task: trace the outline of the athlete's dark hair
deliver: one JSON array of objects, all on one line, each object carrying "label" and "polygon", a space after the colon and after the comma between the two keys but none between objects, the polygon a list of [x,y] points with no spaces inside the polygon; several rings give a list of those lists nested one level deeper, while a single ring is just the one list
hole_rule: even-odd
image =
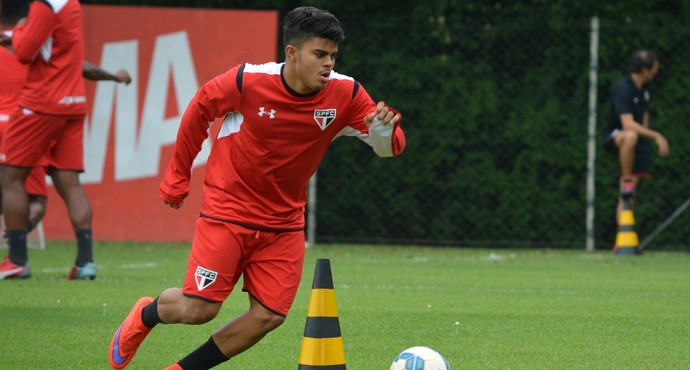
[{"label": "athlete's dark hair", "polygon": [[29,0],[1,0],[0,7],[0,23],[2,23],[3,27],[12,27],[22,18],[26,17],[28,13],[29,7]]},{"label": "athlete's dark hair", "polygon": [[630,68],[630,72],[635,73],[639,73],[643,71],[643,69],[651,69],[654,65],[657,60],[657,55],[652,51],[643,49],[637,51],[632,55]]},{"label": "athlete's dark hair", "polygon": [[337,18],[326,10],[322,10],[314,7],[298,7],[289,12],[285,18],[283,33],[283,37],[284,45],[291,45],[300,46],[302,42],[315,37],[329,40],[340,43],[346,38]]}]

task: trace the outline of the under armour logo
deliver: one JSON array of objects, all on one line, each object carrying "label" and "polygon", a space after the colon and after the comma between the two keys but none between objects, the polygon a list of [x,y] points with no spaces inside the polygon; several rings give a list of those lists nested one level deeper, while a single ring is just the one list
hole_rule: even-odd
[{"label": "under armour logo", "polygon": [[258,115],[262,117],[265,115],[263,114],[268,114],[270,119],[276,118],[275,117],[276,110],[272,109],[270,111],[266,111],[264,107],[260,107],[259,110]]},{"label": "under armour logo", "polygon": [[199,266],[198,265],[195,274],[195,278],[198,290],[200,291],[204,289],[217,280],[217,272],[209,270]]}]

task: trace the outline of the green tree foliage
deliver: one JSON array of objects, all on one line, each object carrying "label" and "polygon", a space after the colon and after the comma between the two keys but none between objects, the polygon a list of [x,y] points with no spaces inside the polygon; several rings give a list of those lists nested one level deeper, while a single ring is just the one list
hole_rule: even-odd
[{"label": "green tree foliage", "polygon": [[[406,2],[398,7],[381,5],[387,15],[375,16],[377,9],[351,9],[348,2],[322,1],[316,6],[326,6],[341,18],[348,36],[338,70],[357,77],[376,99],[383,99],[404,112],[409,145],[405,155],[392,161],[372,159],[360,146],[343,144],[335,147],[320,170],[319,197],[330,201],[319,205],[319,235],[367,239],[374,235],[387,240],[464,244],[530,245],[541,244],[580,247],[584,244],[590,20],[595,15],[601,18],[597,140],[608,111],[611,84],[627,72],[628,59],[634,50],[645,47],[656,50],[662,58],[662,72],[653,87],[652,124],[670,137],[674,156],[664,160],[655,160],[657,178],[643,186],[638,204],[640,236],[657,226],[686,196],[681,173],[686,152],[680,139],[688,130],[680,124],[672,127],[668,123],[681,122],[685,110],[682,102],[687,56],[688,27],[681,25],[687,11],[679,2],[614,3],[553,1],[491,2]],[[617,230],[613,215],[616,202],[618,163],[598,146],[597,172],[596,239],[600,247],[610,248]],[[354,162],[354,176],[339,176],[345,158]],[[684,238],[669,234],[668,244],[682,245]],[[352,224],[343,225],[343,214],[353,216]],[[353,188],[352,179],[366,179]]]}]

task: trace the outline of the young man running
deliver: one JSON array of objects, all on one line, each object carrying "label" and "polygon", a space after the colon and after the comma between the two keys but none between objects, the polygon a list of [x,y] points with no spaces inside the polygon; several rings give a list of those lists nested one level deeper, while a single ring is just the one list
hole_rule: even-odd
[{"label": "young man running", "polygon": [[205,176],[201,214],[197,222],[183,287],[166,289],[155,299],[148,297],[139,299],[113,336],[109,350],[109,361],[112,368],[121,369],[127,366],[152,328],[161,323],[203,324],[214,318],[240,278],[245,282],[242,289],[248,293],[249,307],[247,311],[218,328],[206,342],[169,369],[205,369],[213,367],[249,349],[283,322],[293,302],[301,279],[304,255],[304,215],[307,185],[333,140],[341,136],[354,136],[370,145],[378,156],[387,157],[398,155],[405,149],[405,136],[399,125],[401,116],[382,102],[375,103],[362,86],[352,78],[333,71],[339,44],[344,40],[344,34],[336,17],[326,11],[311,7],[300,7],[287,14],[284,27],[285,63],[242,64],[213,79],[201,87],[183,115],[173,157],[160,187],[160,195],[167,206],[179,209],[189,192],[192,163],[208,134],[209,121],[225,116],[208,160]]}]

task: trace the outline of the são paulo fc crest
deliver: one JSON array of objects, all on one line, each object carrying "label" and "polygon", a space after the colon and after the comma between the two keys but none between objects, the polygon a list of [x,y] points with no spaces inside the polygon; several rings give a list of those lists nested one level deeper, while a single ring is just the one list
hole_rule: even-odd
[{"label": "s\u00e3o paulo fc crest", "polygon": [[336,117],[336,109],[324,109],[320,110],[314,110],[314,119],[321,129],[325,131],[326,127],[332,123]]},{"label": "s\u00e3o paulo fc crest", "polygon": [[199,291],[203,290],[215,281],[217,277],[217,272],[212,271],[199,266],[198,266],[196,270],[195,277],[196,283]]}]

